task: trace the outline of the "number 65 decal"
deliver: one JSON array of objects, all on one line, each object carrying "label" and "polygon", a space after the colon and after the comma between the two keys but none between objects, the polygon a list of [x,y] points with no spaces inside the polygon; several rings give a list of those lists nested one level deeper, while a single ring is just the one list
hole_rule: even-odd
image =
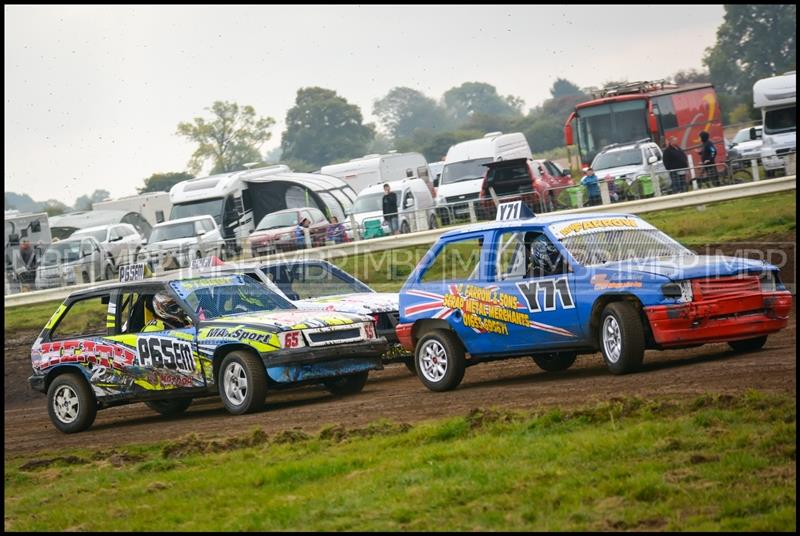
[{"label": "number 65 decal", "polygon": [[300,331],[292,331],[284,334],[284,341],[283,348],[294,348],[300,345]]}]

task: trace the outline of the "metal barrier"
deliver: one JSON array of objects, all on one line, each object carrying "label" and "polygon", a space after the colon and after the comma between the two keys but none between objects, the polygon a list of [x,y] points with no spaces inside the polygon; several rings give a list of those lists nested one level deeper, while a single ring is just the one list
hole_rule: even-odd
[{"label": "metal barrier", "polygon": [[[488,200],[474,199],[468,201],[457,211],[450,205],[398,213],[398,216],[413,214],[415,218],[408,219],[408,232],[395,235],[385,233],[367,238],[351,236],[345,243],[331,243],[326,236],[314,238],[309,229],[305,229],[302,243],[293,237],[276,239],[274,251],[268,251],[273,255],[305,255],[307,251],[319,252],[319,258],[339,258],[344,256],[432,243],[441,233],[441,228],[447,226],[456,228],[460,225],[494,219],[497,203],[525,198],[526,202],[538,202],[540,206],[532,206],[536,214],[546,212],[540,198],[530,196],[530,191],[515,195],[510,195]],[[618,196],[614,199],[606,183],[601,182],[601,201],[608,200],[596,206],[591,206],[584,186],[577,185],[547,190],[553,208],[561,213],[611,210],[634,213],[687,206],[787,190],[795,188],[795,176],[767,180],[759,179],[748,180],[717,188],[702,188],[681,193],[668,190],[659,190],[659,195],[644,195],[628,200]],[[62,298],[74,290],[91,287],[97,282],[102,282],[105,274],[94,274],[87,285],[76,279],[77,284],[45,291],[24,292],[15,295],[12,282],[6,279],[6,305],[30,303]],[[267,259],[264,255],[254,255],[249,240],[244,239],[240,255],[223,254],[223,260]],[[429,229],[420,229],[419,225],[427,218]],[[165,266],[154,266],[154,273],[162,273]],[[725,164],[719,164],[718,169],[731,169]],[[446,215],[448,224],[440,217]]]}]

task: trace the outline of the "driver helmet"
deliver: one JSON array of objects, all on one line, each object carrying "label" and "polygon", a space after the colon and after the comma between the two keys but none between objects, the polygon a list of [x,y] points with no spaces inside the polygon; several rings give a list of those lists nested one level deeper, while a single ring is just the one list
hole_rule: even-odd
[{"label": "driver helmet", "polygon": [[184,313],[177,301],[167,291],[160,291],[154,295],[152,302],[153,309],[157,317],[173,324],[182,325],[184,322]]},{"label": "driver helmet", "polygon": [[555,269],[559,262],[560,254],[553,244],[549,241],[545,235],[539,235],[533,242],[531,246],[532,264],[535,269],[542,270],[546,273],[550,273]]}]

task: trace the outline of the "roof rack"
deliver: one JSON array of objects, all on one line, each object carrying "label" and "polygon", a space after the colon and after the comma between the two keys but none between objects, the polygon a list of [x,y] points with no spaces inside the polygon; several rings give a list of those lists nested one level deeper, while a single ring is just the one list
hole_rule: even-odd
[{"label": "roof rack", "polygon": [[658,90],[666,88],[675,88],[679,86],[663,79],[654,81],[639,81],[611,86],[592,92],[592,98],[595,99],[616,96],[625,94],[644,93]]}]

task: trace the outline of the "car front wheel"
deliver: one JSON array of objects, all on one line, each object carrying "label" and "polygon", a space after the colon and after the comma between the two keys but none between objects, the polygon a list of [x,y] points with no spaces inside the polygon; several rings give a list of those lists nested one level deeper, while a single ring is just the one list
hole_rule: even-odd
[{"label": "car front wheel", "polygon": [[83,377],[75,373],[66,373],[57,377],[48,388],[48,412],[52,422],[61,432],[68,433],[80,432],[89,428],[95,420],[97,409],[97,402],[91,388]]},{"label": "car front wheel", "polygon": [[186,411],[192,402],[192,398],[181,398],[179,399],[160,400],[146,401],[145,403],[149,408],[164,416],[169,417],[176,416]]},{"label": "car front wheel", "polygon": [[553,352],[555,353],[541,354],[532,356],[533,359],[539,367],[546,371],[551,372],[567,370],[575,361],[577,357],[577,352]]},{"label": "car front wheel", "polygon": [[600,318],[599,344],[608,369],[614,374],[625,374],[637,370],[642,363],[645,346],[643,325],[636,310],[630,303],[622,302],[613,302],[605,306]]},{"label": "car front wheel", "polygon": [[221,364],[218,377],[220,396],[224,405],[229,412],[236,415],[257,411],[263,407],[267,389],[267,378],[263,363],[254,354],[238,351],[233,351],[226,355]]},{"label": "car front wheel", "polygon": [[457,387],[463,379],[466,365],[464,349],[457,337],[451,331],[439,330],[433,330],[422,337],[416,346],[415,357],[415,366],[418,377],[427,388],[436,392],[451,390]]},{"label": "car front wheel", "polygon": [[358,393],[363,390],[368,378],[369,371],[364,371],[358,373],[346,376],[326,380],[322,383],[333,395],[345,395]]},{"label": "car front wheel", "polygon": [[729,346],[736,352],[750,352],[758,350],[762,348],[766,342],[768,336],[761,336],[754,338],[728,342]]}]

